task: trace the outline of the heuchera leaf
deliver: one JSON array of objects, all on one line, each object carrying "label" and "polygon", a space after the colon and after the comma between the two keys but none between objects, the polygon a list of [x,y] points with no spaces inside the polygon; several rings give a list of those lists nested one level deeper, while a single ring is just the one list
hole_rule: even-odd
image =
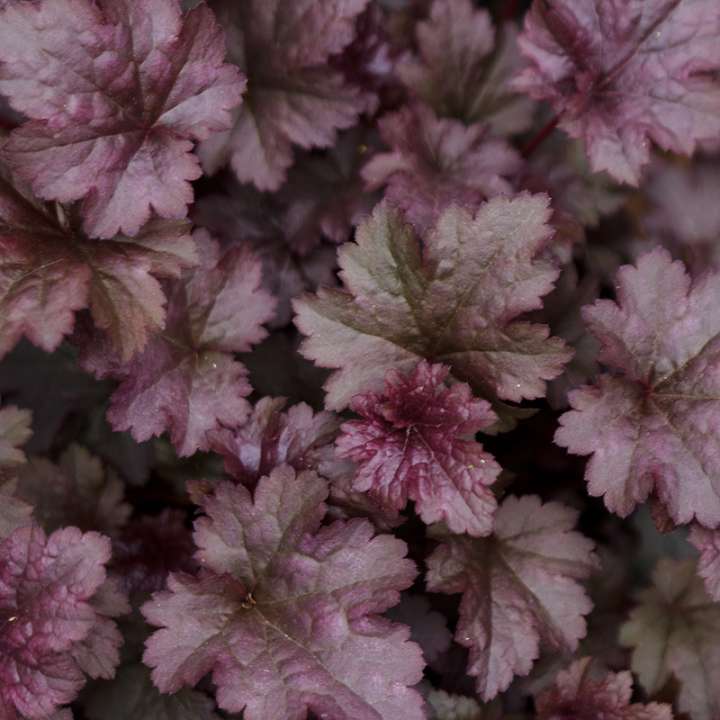
[{"label": "heuchera leaf", "polygon": [[698,573],[704,579],[707,592],[714,600],[720,602],[720,530],[712,531],[695,524],[689,534],[689,541],[696,547],[700,554],[698,562]]},{"label": "heuchera leaf", "polygon": [[334,143],[337,130],[352,127],[371,101],[361,90],[348,84],[342,74],[328,66],[328,57],[341,51],[353,39],[355,19],[366,7],[368,0],[250,0],[240,3],[233,0],[218,0],[213,4],[228,35],[229,55],[248,78],[248,93],[243,106],[235,112],[233,129],[219,134],[202,144],[200,154],[206,171],[213,173],[228,161],[241,182],[253,182],[260,190],[277,190],[282,184],[293,159],[292,144],[305,148],[326,147]]},{"label": "heuchera leaf", "polygon": [[693,720],[714,720],[720,711],[720,685],[716,682],[720,674],[720,605],[711,601],[704,589],[702,581],[697,575],[695,560],[680,561],[663,558],[659,562],[653,574],[654,585],[640,593],[640,602],[621,629],[620,643],[633,649],[632,667],[645,691],[650,694],[658,692],[673,675],[681,687],[677,696],[677,709],[690,715]]},{"label": "heuchera leaf", "polygon": [[632,673],[625,671],[617,673],[596,671],[591,657],[584,657],[572,663],[568,668],[557,675],[554,685],[538,695],[535,699],[538,720],[555,720],[562,717],[583,718],[611,718],[615,720],[672,720],[673,716],[671,706],[663,703],[651,703],[647,704],[631,703],[633,688]]},{"label": "heuchera leaf", "polygon": [[286,400],[282,398],[262,397],[255,406],[249,418],[243,425],[232,430],[225,428],[209,433],[209,448],[223,456],[225,471],[238,481],[253,487],[261,477],[269,474],[277,465],[288,464],[298,471],[313,469],[329,478],[334,474],[329,466],[334,462],[333,442],[341,423],[339,418],[329,411],[314,413],[311,407],[304,403],[300,403],[285,410]]},{"label": "heuchera leaf", "polygon": [[429,230],[444,210],[453,204],[463,207],[472,213],[489,197],[511,194],[512,186],[509,179],[521,169],[520,155],[503,139],[489,137],[488,126],[477,124],[467,127],[457,120],[437,118],[431,109],[424,105],[404,108],[381,119],[378,124],[382,139],[392,148],[392,152],[376,154],[363,168],[362,175],[371,191],[387,185],[385,196],[388,203],[402,210],[410,223],[421,233]]},{"label": "heuchera leaf", "polygon": [[115,430],[129,430],[137,441],[144,441],[167,430],[180,455],[190,455],[199,449],[208,449],[206,433],[223,425],[232,427],[242,424],[251,408],[245,398],[250,392],[244,366],[233,358],[233,353],[247,351],[267,335],[262,325],[273,316],[275,302],[271,295],[261,288],[261,265],[247,247],[241,246],[223,252],[205,231],[196,231],[195,236],[202,264],[168,287],[168,319],[165,331],[154,336],[144,350],[127,363],[121,363],[101,347],[91,349],[85,361],[86,367],[101,377],[110,376],[122,381],[112,397],[108,419]]},{"label": "heuchera leaf", "polygon": [[127,359],[144,346],[150,333],[163,327],[165,320],[165,297],[157,277],[174,277],[196,261],[195,250],[187,223],[152,220],[132,239],[120,235],[105,241],[89,240],[60,206],[41,204],[25,189],[11,182],[0,168],[0,357],[12,349],[23,335],[46,352],[57,349],[65,335],[73,330],[75,312],[89,306],[95,325],[108,334],[117,350]]},{"label": "heuchera leaf", "polygon": [[456,384],[449,388],[444,384],[450,370],[446,367],[421,361],[407,376],[390,369],[386,378],[384,392],[359,394],[352,398],[350,408],[364,419],[345,422],[336,443],[340,456],[350,458],[359,465],[353,484],[354,490],[367,492],[381,504],[401,511],[411,499],[417,511],[425,523],[444,521],[452,532],[483,536],[492,532],[496,501],[490,487],[502,469],[473,437],[477,432],[494,424],[496,416],[487,401],[474,399],[467,383]]},{"label": "heuchera leaf", "polygon": [[435,661],[450,647],[452,636],[447,626],[446,618],[442,613],[432,610],[428,599],[421,595],[409,594],[405,593],[399,604],[389,610],[386,614],[391,620],[407,625],[410,629],[410,638],[421,647],[425,661],[429,664]]},{"label": "heuchera leaf", "polygon": [[205,4],[182,16],[178,0],[151,0],[141,3],[130,0],[43,0],[31,3],[12,3],[3,11],[0,21],[0,91],[8,96],[13,107],[32,119],[11,133],[2,153],[7,161],[40,197],[66,202],[81,200],[85,229],[90,236],[108,238],[120,231],[133,236],[150,218],[152,210],[163,218],[183,219],[194,196],[189,182],[201,176],[198,160],[191,153],[192,141],[203,140],[214,131],[227,129],[231,123],[230,110],[240,102],[244,82],[237,68],[223,62],[225,51],[222,30]]},{"label": "heuchera leaf", "polygon": [[162,695],[152,683],[149,671],[141,665],[131,665],[121,669],[113,680],[96,685],[87,696],[83,704],[89,720],[219,720],[218,715],[213,711],[214,703],[206,695],[192,690],[184,689],[173,695]]},{"label": "heuchera leaf", "polygon": [[544,396],[547,380],[558,376],[571,354],[561,340],[550,337],[547,327],[516,319],[520,315],[541,305],[541,297],[550,291],[559,271],[547,260],[538,256],[550,236],[548,197],[523,194],[513,199],[495,198],[484,204],[474,217],[460,208],[445,210],[434,229],[420,241],[392,210],[380,205],[371,218],[357,229],[356,242],[344,245],[338,253],[345,289],[324,291],[295,301],[297,327],[307,336],[300,351],[320,366],[338,369],[325,384],[327,408],[343,409],[358,392],[381,391],[387,370],[410,371],[421,358],[450,365],[453,378],[468,382],[475,393],[488,398],[516,401]]},{"label": "heuchera leaf", "polygon": [[[17,530],[0,544],[0,715],[14,719],[15,712],[30,720],[43,720],[61,705],[72,701],[84,683],[83,664],[74,658],[74,653],[80,653],[99,623],[109,622],[93,608],[93,599],[105,580],[105,566],[110,556],[110,541],[96,533],[83,534],[76,528],[64,528],[47,537],[39,527],[29,526]],[[117,646],[101,649],[116,657],[96,657],[95,662],[117,662]]]},{"label": "heuchera leaf", "polygon": [[556,502],[543,503],[537,496],[509,496],[501,504],[496,515],[494,535],[487,539],[475,539],[465,536],[450,536],[428,558],[427,588],[432,592],[461,593],[460,617],[455,636],[457,642],[470,649],[468,673],[476,679],[477,692],[487,701],[507,688],[515,675],[527,675],[538,656],[541,645],[556,651],[573,651],[586,631],[585,615],[591,610],[592,604],[578,581],[588,576],[597,564],[592,542],[573,530],[577,517],[576,511]]},{"label": "heuchera leaf", "polygon": [[0,541],[9,535],[13,530],[24,525],[29,524],[32,507],[16,496],[17,480],[16,476],[18,470],[26,460],[25,454],[20,448],[31,436],[30,424],[31,420],[31,415],[29,411],[20,409],[14,406],[0,407]]},{"label": "heuchera leaf", "polygon": [[637,185],[650,156],[650,139],[666,150],[690,155],[698,141],[717,137],[720,132],[720,89],[710,75],[720,69],[720,47],[716,41],[720,30],[720,6],[713,0],[630,0],[620,3],[615,0],[534,0],[519,43],[530,65],[516,78],[515,87],[538,99],[548,99],[559,116],[560,126],[573,137],[583,139],[594,171],[606,170],[617,180]]},{"label": "heuchera leaf", "polygon": [[33,457],[19,470],[17,497],[33,506],[35,518],[47,533],[70,524],[84,530],[94,529],[112,536],[126,523],[132,508],[123,501],[124,483],[111,471],[105,472],[99,459],[90,454],[83,446],[71,445],[61,456],[57,465],[45,458]]},{"label": "heuchera leaf", "polygon": [[487,10],[475,8],[470,0],[436,0],[432,4],[429,18],[418,24],[416,29],[418,54],[406,54],[397,65],[397,74],[414,95],[433,108],[439,116],[455,118],[469,124],[480,122],[490,126],[493,135],[508,135],[526,130],[532,121],[533,103],[521,95],[514,94],[507,83],[521,63],[514,26],[506,24],[496,32]]},{"label": "heuchera leaf", "polygon": [[302,720],[308,712],[346,720],[394,720],[399,717],[416,720],[423,718],[421,696],[405,686],[419,682],[423,665],[419,648],[408,640],[408,629],[377,616],[398,601],[400,591],[411,584],[415,576],[414,563],[404,558],[406,546],[399,540],[387,535],[375,536],[368,520],[339,521],[319,529],[324,514],[328,485],[311,471],[297,474],[288,466],[282,466],[260,480],[252,497],[244,486],[224,483],[203,502],[206,516],[195,523],[198,558],[206,570],[198,576],[171,575],[166,592],[158,593],[142,609],[147,621],[162,628],[149,638],[144,659],[153,669],[153,680],[162,692],[174,692],[212,671],[219,706],[234,713],[243,710],[245,720]]},{"label": "heuchera leaf", "polygon": [[674,262],[665,250],[657,249],[641,257],[635,266],[624,266],[618,271],[616,283],[617,301],[601,300],[583,310],[584,321],[602,345],[598,360],[614,372],[598,376],[597,385],[581,387],[568,395],[573,410],[561,416],[556,442],[574,454],[592,455],[585,474],[590,495],[603,496],[608,509],[624,517],[654,492],[674,522],[682,525],[694,518],[710,528],[720,524],[720,448],[715,416],[720,412],[717,368],[720,361],[720,316],[715,311],[720,301],[720,275],[710,274],[692,283],[681,262]]}]

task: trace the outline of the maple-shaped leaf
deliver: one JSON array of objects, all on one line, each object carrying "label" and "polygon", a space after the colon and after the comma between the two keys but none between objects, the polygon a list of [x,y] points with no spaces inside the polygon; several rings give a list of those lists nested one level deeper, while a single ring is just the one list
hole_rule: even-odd
[{"label": "maple-shaped leaf", "polygon": [[720,387],[716,368],[720,365],[720,317],[715,310],[720,300],[720,275],[710,274],[692,283],[681,262],[673,262],[666,250],[657,249],[640,257],[636,266],[623,266],[616,275],[617,302],[603,299],[583,309],[584,320],[601,345],[599,359],[613,374],[600,374],[595,385],[582,387],[568,394],[572,410],[561,416],[555,442],[575,454],[592,455],[585,473],[590,495],[603,496],[608,509],[624,517],[654,492],[674,522],[681,525],[695,518],[708,527],[720,525],[720,436],[715,428],[714,416],[720,407]]},{"label": "maple-shaped leaf", "polygon": [[290,466],[282,466],[260,480],[252,498],[245,486],[223,483],[204,502],[205,517],[195,523],[195,538],[204,572],[196,576],[171,574],[167,591],[155,594],[142,610],[149,623],[162,627],[148,640],[144,659],[153,669],[153,680],[162,692],[174,692],[212,672],[219,706],[231,712],[244,711],[245,720],[301,720],[308,712],[344,720],[422,719],[422,698],[407,686],[419,682],[423,665],[419,648],[408,640],[408,630],[377,615],[398,601],[400,591],[411,584],[416,573],[413,563],[405,558],[405,543],[388,535],[375,536],[368,520],[337,521],[321,528],[328,488],[326,482],[308,470],[297,475]]},{"label": "maple-shaped leaf", "polygon": [[700,554],[698,562],[698,573],[704,579],[707,592],[714,600],[720,602],[720,530],[709,530],[696,524],[692,528],[688,538],[690,542],[694,545]]},{"label": "maple-shaped leaf", "polygon": [[422,361],[407,375],[392,370],[388,371],[383,394],[366,393],[353,396],[349,407],[364,419],[345,422],[336,443],[340,456],[350,458],[359,465],[353,484],[355,490],[367,492],[381,504],[396,510],[402,510],[410,499],[414,502],[418,513],[426,524],[444,521],[452,532],[481,536],[491,534],[496,501],[490,488],[502,469],[474,438],[476,433],[494,424],[497,418],[487,401],[474,398],[468,384],[459,383],[448,388],[445,383],[449,370],[445,365],[433,365]]},{"label": "maple-shaped leaf", "polygon": [[[0,544],[0,690],[0,716],[15,719],[15,712],[28,720],[44,720],[61,705],[72,701],[85,682],[83,671],[85,663],[76,659],[101,623],[111,622],[92,605],[105,580],[105,566],[110,556],[110,541],[97,533],[82,533],[76,528],[64,528],[48,536],[35,525],[16,530]],[[102,650],[117,655],[117,647]],[[108,657],[96,657],[95,662],[106,661]]]},{"label": "maple-shaped leaf", "polygon": [[347,83],[342,73],[328,65],[328,59],[348,45],[354,37],[356,17],[367,7],[368,0],[302,0],[288,3],[281,0],[250,0],[240,3],[233,0],[217,0],[213,4],[228,35],[229,56],[248,78],[248,91],[243,105],[235,111],[233,129],[210,138],[200,146],[200,153],[205,169],[212,174],[228,161],[241,182],[252,182],[261,190],[277,190],[282,184],[293,161],[293,143],[303,148],[328,147],[334,143],[337,130],[351,127],[369,104],[369,97],[358,88]]},{"label": "maple-shaped leaf", "polygon": [[2,153],[15,172],[32,185],[37,196],[62,202],[81,200],[85,229],[90,236],[110,238],[120,231],[134,236],[154,212],[164,218],[183,219],[194,196],[189,182],[201,176],[199,161],[191,153],[194,141],[206,139],[212,132],[227,129],[231,123],[230,110],[238,104],[245,84],[237,68],[224,62],[225,48],[222,30],[205,4],[182,16],[178,0],[152,0],[139,4],[131,0],[43,0],[31,3],[11,3],[0,16],[0,92],[8,96],[13,107],[32,119],[11,133]]},{"label": "maple-shaped leaf", "polygon": [[275,467],[285,464],[292,466],[296,471],[314,470],[327,477],[333,476],[332,465],[334,461],[333,442],[341,423],[340,419],[332,413],[326,411],[314,413],[311,407],[304,403],[296,404],[285,410],[286,402],[284,398],[263,397],[257,403],[247,421],[242,425],[232,430],[224,428],[209,434],[210,449],[222,455],[226,472],[239,482],[253,487],[262,476],[269,474]]},{"label": "maple-shaped leaf", "polygon": [[194,234],[202,264],[168,286],[168,318],[165,330],[152,338],[144,350],[127,363],[121,363],[101,347],[86,348],[85,366],[100,377],[111,376],[122,382],[113,395],[107,417],[114,430],[129,430],[137,441],[144,441],[167,430],[180,455],[190,455],[199,449],[208,449],[206,433],[223,425],[232,427],[242,424],[250,409],[246,397],[250,392],[245,366],[233,358],[233,353],[247,351],[267,335],[262,325],[273,316],[275,301],[261,286],[261,265],[248,247],[242,246],[222,252],[216,242],[202,229]]},{"label": "maple-shaped leaf", "polygon": [[415,96],[433,108],[439,116],[455,118],[469,124],[478,122],[489,125],[494,135],[508,135],[525,131],[532,121],[533,103],[526,97],[513,93],[508,82],[522,64],[517,45],[517,32],[509,22],[496,32],[487,10],[475,8],[471,0],[435,0],[431,6],[429,18],[416,26],[418,55],[408,53],[399,61],[396,71],[400,78]]},{"label": "maple-shaped leaf", "polygon": [[681,712],[688,713],[693,720],[714,720],[720,712],[720,684],[716,681],[720,674],[720,605],[712,602],[696,572],[695,560],[680,561],[662,558],[658,563],[653,574],[653,586],[642,591],[638,604],[620,630],[620,644],[632,648],[632,669],[637,675],[644,690],[651,695],[661,690],[672,675],[680,685],[677,697],[677,707]]},{"label": "maple-shaped leaf", "polygon": [[120,669],[114,679],[95,685],[83,700],[83,706],[90,720],[220,720],[214,710],[214,704],[210,698],[200,692],[184,689],[173,695],[161,694],[153,684],[148,669],[140,665],[129,665]]},{"label": "maple-shaped leaf", "polygon": [[113,536],[127,520],[132,509],[123,501],[124,484],[112,471],[105,472],[100,461],[79,445],[72,445],[60,457],[58,465],[45,458],[33,457],[19,470],[17,497],[33,506],[35,519],[49,533],[63,526],[72,525],[84,530],[96,530]]},{"label": "maple-shaped leaf", "polygon": [[381,119],[378,124],[381,137],[393,151],[374,155],[361,172],[371,191],[386,185],[385,196],[388,203],[402,210],[411,224],[421,233],[430,229],[444,210],[452,205],[463,207],[472,213],[489,197],[511,194],[513,189],[509,179],[520,170],[521,162],[519,154],[503,139],[488,137],[488,127],[477,123],[467,127],[459,121],[450,119],[438,119],[430,108],[421,105],[402,109]]},{"label": "maple-shaped leaf", "polygon": [[61,207],[42,204],[26,189],[10,180],[0,167],[0,357],[12,349],[22,335],[47,352],[57,349],[65,335],[72,331],[76,311],[89,306],[95,325],[108,333],[119,352],[127,359],[145,345],[149,333],[163,327],[165,320],[165,297],[157,277],[174,277],[197,260],[187,222],[152,220],[132,239],[119,235],[107,241],[89,240]]},{"label": "maple-shaped leaf", "polygon": [[559,271],[540,254],[552,232],[547,224],[550,213],[547,197],[523,194],[512,199],[495,198],[482,205],[474,217],[460,208],[447,209],[422,242],[396,213],[381,204],[356,233],[356,242],[346,244],[338,251],[344,290],[323,290],[295,301],[296,325],[307,336],[300,351],[319,366],[337,369],[325,384],[327,408],[342,409],[358,392],[381,391],[387,370],[411,371],[422,358],[449,365],[454,379],[468,382],[475,393],[486,398],[516,401],[544,396],[547,380],[557,377],[571,354],[561,340],[549,337],[548,327],[516,319],[521,315],[541,305],[541,297],[550,291]]},{"label": "maple-shaped leaf", "polygon": [[716,41],[720,27],[720,6],[713,0],[631,0],[620,4],[612,0],[536,0],[526,18],[525,28],[519,43],[530,65],[517,76],[514,86],[535,98],[549,100],[559,117],[559,124],[570,136],[584,140],[593,170],[607,170],[616,180],[638,185],[642,169],[649,161],[651,140],[667,150],[690,155],[698,142],[720,135],[720,88],[711,76],[720,69],[720,47]]},{"label": "maple-shaped leaf", "polygon": [[588,576],[597,564],[592,542],[573,530],[579,513],[557,502],[544,503],[536,496],[509,496],[501,504],[496,515],[494,534],[488,539],[475,539],[465,536],[450,536],[428,558],[427,587],[431,592],[462,593],[460,617],[455,636],[456,641],[470,650],[468,673],[476,679],[477,692],[487,701],[507,688],[515,675],[527,675],[538,657],[541,645],[555,651],[573,651],[586,631],[585,617],[593,606],[578,581]]},{"label": "maple-shaped leaf", "polygon": [[590,720],[603,717],[615,720],[672,720],[673,716],[671,706],[663,703],[651,703],[647,704],[631,703],[633,688],[633,681],[631,672],[602,672],[594,666],[592,658],[584,657],[574,662],[565,670],[558,673],[554,685],[538,695],[535,699],[537,715],[540,720],[554,720],[565,717]]},{"label": "maple-shaped leaf", "polygon": [[26,461],[25,453],[19,448],[31,437],[30,423],[31,413],[13,406],[0,407],[0,540],[4,539],[15,529],[29,523],[32,507],[17,497],[17,471]]}]

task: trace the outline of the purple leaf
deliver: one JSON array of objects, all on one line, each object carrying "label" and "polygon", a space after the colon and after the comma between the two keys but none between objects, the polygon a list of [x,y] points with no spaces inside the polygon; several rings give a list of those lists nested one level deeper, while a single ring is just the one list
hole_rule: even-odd
[{"label": "purple leaf", "polygon": [[585,617],[593,607],[578,580],[586,578],[597,565],[592,542],[573,530],[578,513],[558,503],[542,503],[537,496],[508,496],[498,509],[493,537],[486,539],[475,539],[464,536],[451,536],[436,549],[428,559],[427,587],[431,592],[462,593],[459,621],[455,637],[458,643],[470,649],[468,673],[476,679],[477,692],[487,701],[507,688],[515,675],[527,675],[538,656],[541,645],[556,651],[573,651],[586,631]]},{"label": "purple leaf", "polygon": [[406,546],[387,534],[373,537],[372,526],[365,520],[340,521],[320,528],[328,485],[312,472],[296,473],[284,465],[259,481],[252,498],[244,486],[225,483],[203,501],[206,516],[195,523],[198,558],[205,570],[197,576],[171,575],[167,591],[155,594],[142,608],[147,621],[162,628],[149,638],[144,660],[153,668],[153,680],[162,692],[175,692],[184,685],[195,685],[206,672],[212,672],[220,707],[231,712],[244,711],[245,720],[301,720],[307,712],[352,720],[396,719],[420,720],[423,716],[420,695],[407,688],[421,678],[422,662],[419,648],[408,640],[409,630],[379,617],[378,613],[397,603],[400,591],[411,584],[416,572],[412,562],[404,558]]},{"label": "purple leaf", "polygon": [[381,505],[401,511],[410,499],[414,501],[418,514],[427,524],[444,521],[452,532],[483,536],[492,532],[496,500],[490,488],[500,473],[500,467],[474,438],[475,433],[492,425],[497,419],[488,401],[474,399],[467,384],[456,384],[449,388],[444,384],[449,372],[447,367],[421,361],[415,369],[406,375],[389,370],[383,394],[370,393],[355,395],[349,407],[364,419],[344,423],[337,444],[339,454],[360,464],[353,483],[354,490],[366,492]]},{"label": "purple leaf", "polygon": [[293,161],[293,143],[305,148],[328,147],[335,142],[337,130],[352,127],[361,113],[367,108],[371,99],[359,89],[348,84],[342,74],[328,66],[328,58],[342,50],[353,40],[355,19],[366,7],[368,0],[300,0],[290,3],[279,0],[251,0],[241,3],[230,0],[216,0],[215,4],[221,24],[227,28],[229,55],[248,78],[248,93],[242,107],[235,111],[233,128],[202,143],[200,153],[205,170],[211,174],[229,162],[240,182],[252,182],[261,190],[277,190],[282,184]]},{"label": "purple leaf", "polygon": [[621,267],[616,279],[617,301],[601,300],[583,310],[583,318],[601,345],[599,360],[613,372],[599,375],[595,385],[585,385],[569,394],[572,410],[561,417],[555,441],[576,455],[592,455],[585,473],[590,495],[603,496],[608,509],[624,517],[654,492],[674,522],[680,525],[694,519],[711,528],[720,524],[720,446],[715,428],[718,411],[717,367],[720,362],[720,326],[715,309],[720,301],[720,275],[710,274],[692,283],[681,262],[673,262],[667,251],[658,249],[642,256],[635,266]]},{"label": "purple leaf", "polygon": [[560,127],[573,137],[583,139],[594,171],[606,170],[618,180],[638,186],[642,169],[649,161],[651,140],[666,150],[691,155],[698,141],[716,138],[720,132],[720,90],[710,75],[720,69],[720,45],[716,42],[720,27],[720,6],[713,0],[629,0],[620,4],[614,0],[535,0],[527,18],[519,47],[530,63],[515,80],[515,87],[540,100],[549,100],[560,119]]},{"label": "purple leaf", "polygon": [[189,182],[201,176],[198,160],[191,154],[194,141],[206,139],[211,133],[230,127],[230,110],[239,104],[245,82],[236,68],[223,62],[225,51],[223,33],[205,4],[182,16],[178,0],[153,0],[140,4],[127,0],[42,0],[38,2],[9,4],[0,20],[0,91],[8,95],[13,107],[32,119],[13,132],[2,153],[9,164],[41,197],[65,203],[81,199],[86,233],[107,239],[119,232],[134,236],[150,218],[153,211],[163,218],[183,219],[194,194]]},{"label": "purple leaf", "polygon": [[434,229],[423,238],[424,245],[390,208],[380,206],[358,230],[355,243],[348,243],[338,251],[344,290],[324,290],[295,301],[296,324],[307,337],[302,347],[303,355],[321,366],[336,369],[325,385],[327,408],[342,409],[358,392],[381,391],[387,370],[410,371],[421,358],[450,365],[453,378],[469,383],[475,393],[492,400],[517,401],[544,396],[547,380],[558,376],[571,354],[559,339],[550,337],[547,327],[519,320],[518,316],[541,306],[541,297],[549,292],[559,272],[552,263],[538,256],[550,237],[548,197],[523,194],[512,199],[495,198],[482,205],[475,216],[455,207],[444,212]]}]

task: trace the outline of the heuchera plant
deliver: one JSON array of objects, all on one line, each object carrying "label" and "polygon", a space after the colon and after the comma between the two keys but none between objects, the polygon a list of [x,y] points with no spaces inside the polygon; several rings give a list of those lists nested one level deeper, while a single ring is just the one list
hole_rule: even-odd
[{"label": "heuchera plant", "polygon": [[720,720],[720,4],[715,0],[0,0],[0,720]]}]

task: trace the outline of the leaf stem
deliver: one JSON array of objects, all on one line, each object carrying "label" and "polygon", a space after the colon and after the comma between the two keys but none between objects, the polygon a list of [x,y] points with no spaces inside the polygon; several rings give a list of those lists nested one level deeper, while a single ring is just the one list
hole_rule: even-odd
[{"label": "leaf stem", "polygon": [[525,159],[529,158],[542,143],[550,136],[557,126],[561,118],[561,114],[557,114],[532,138],[528,142],[522,150],[522,155]]}]

